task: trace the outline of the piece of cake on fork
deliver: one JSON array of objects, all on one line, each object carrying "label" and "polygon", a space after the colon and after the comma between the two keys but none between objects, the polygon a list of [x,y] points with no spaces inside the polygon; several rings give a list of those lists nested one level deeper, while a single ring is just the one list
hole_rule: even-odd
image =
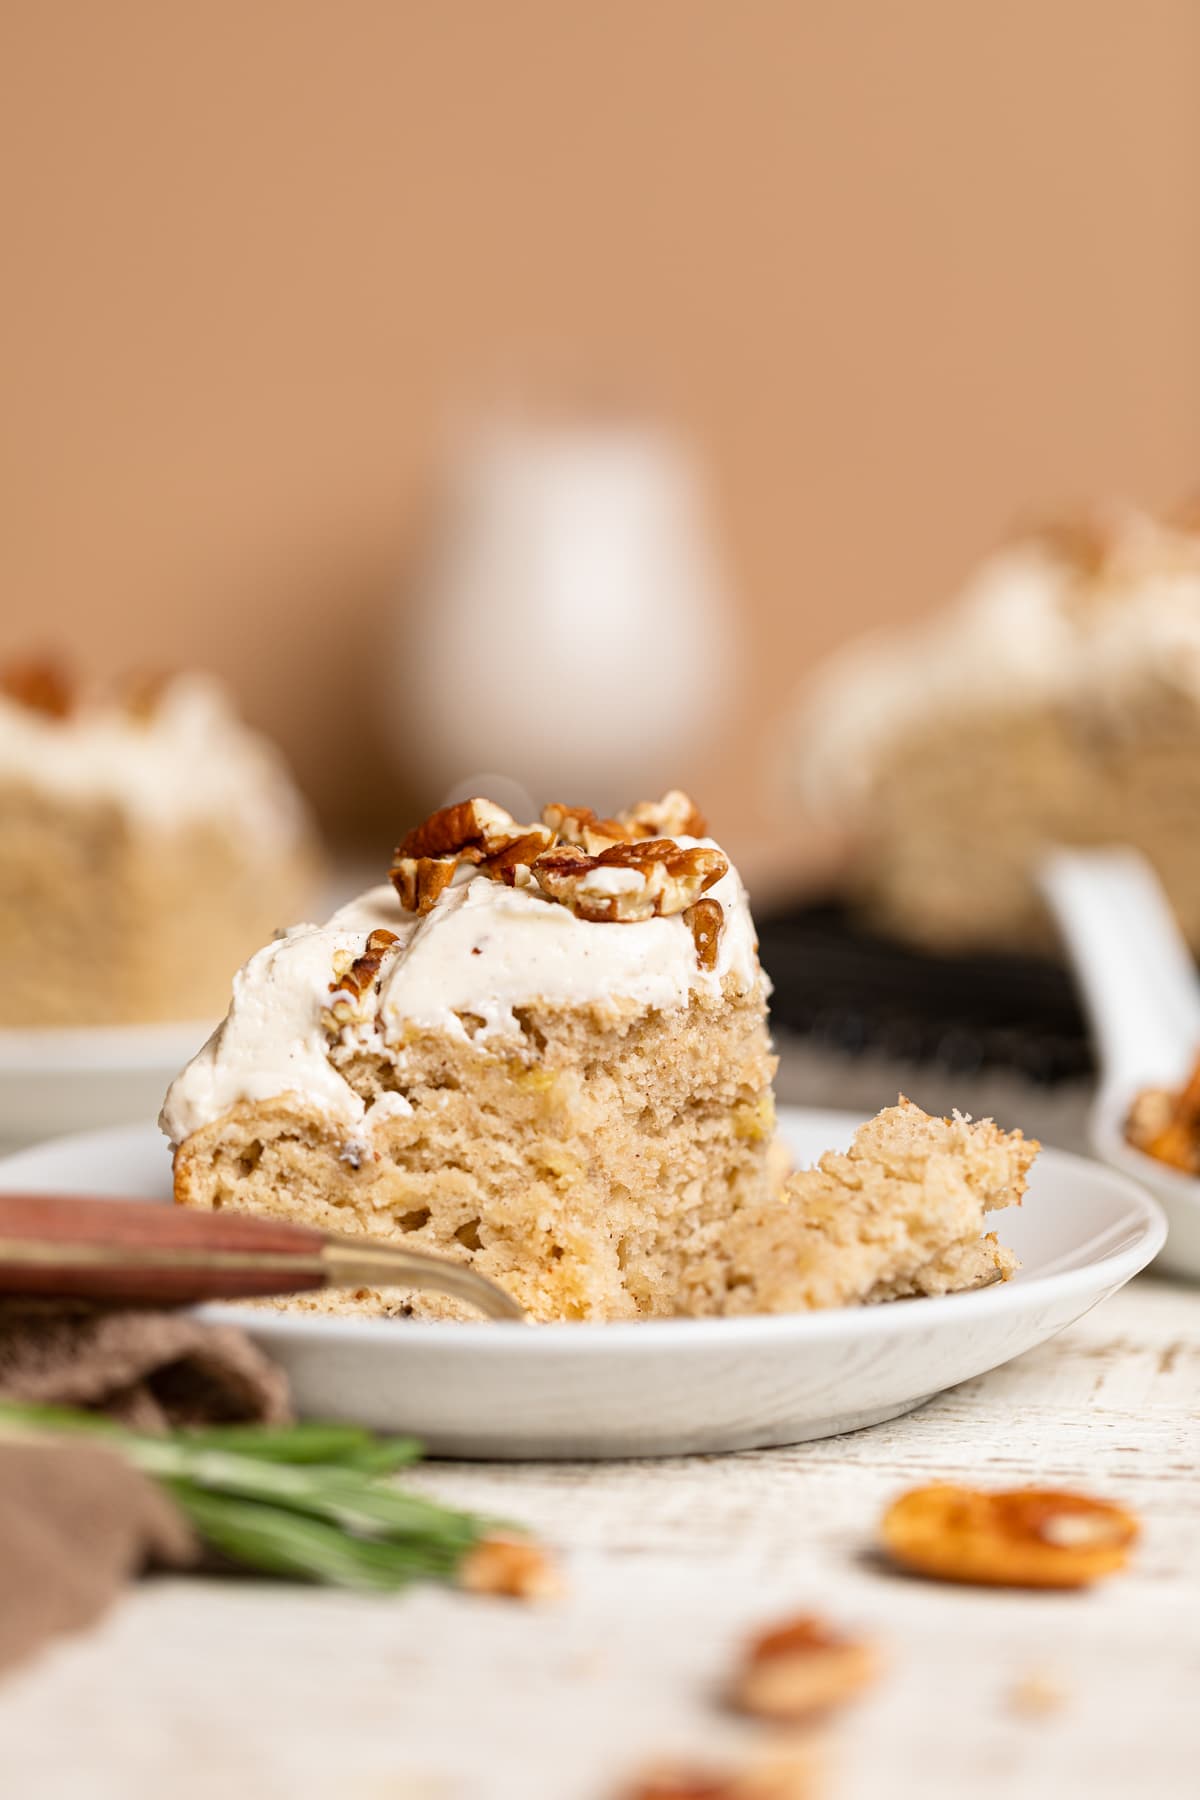
[{"label": "piece of cake on fork", "polygon": [[[841,1180],[816,1170],[784,1182],[775,1129],[767,992],[743,884],[682,793],[608,819],[557,804],[526,826],[483,798],[442,809],[408,835],[397,852],[390,886],[372,889],[321,927],[301,926],[260,951],[238,975],[228,1019],[168,1093],[162,1125],[175,1144],[175,1197],[184,1205],[249,1211],[391,1240],[467,1262],[503,1285],[536,1320],[614,1320],[701,1313],[796,1309],[972,1285],[1009,1267],[978,1239],[985,1207],[1020,1197],[1025,1169],[1017,1137],[908,1110],[857,1147]],[[458,1316],[457,1302],[393,1290],[292,1300],[297,1307]]]}]

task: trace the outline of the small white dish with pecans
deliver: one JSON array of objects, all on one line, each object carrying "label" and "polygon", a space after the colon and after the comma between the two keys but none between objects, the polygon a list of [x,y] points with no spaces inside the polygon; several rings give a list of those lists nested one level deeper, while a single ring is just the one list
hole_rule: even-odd
[{"label": "small white dish with pecans", "polygon": [[[1162,1249],[1166,1223],[1156,1201],[1125,1174],[1051,1149],[1038,1156],[1024,1206],[1004,1213],[1003,1236],[1022,1263],[1014,1279],[967,1293],[789,1315],[634,1323],[525,1326],[340,1317],[216,1305],[205,1316],[245,1328],[288,1372],[301,1413],[417,1434],[435,1455],[506,1459],[600,1458],[722,1452],[805,1441],[870,1426],[896,1416],[1043,1343],[1130,1280]],[[54,1140],[0,1162],[0,1191],[114,1193],[171,1204],[171,1163],[159,1133],[147,1125]],[[829,1148],[847,1145],[859,1121],[848,1114],[783,1108],[779,1126],[798,1166],[810,1163]]]},{"label": "small white dish with pecans", "polygon": [[1159,879],[1145,857],[1126,846],[1106,849],[1058,850],[1045,857],[1040,873],[1042,890],[1059,924],[1093,1030],[1101,1076],[1090,1119],[1090,1142],[1098,1158],[1149,1186],[1164,1209],[1170,1227],[1160,1266],[1174,1274],[1200,1279],[1200,1136],[1195,1115],[1200,1071],[1200,991],[1195,962]]}]

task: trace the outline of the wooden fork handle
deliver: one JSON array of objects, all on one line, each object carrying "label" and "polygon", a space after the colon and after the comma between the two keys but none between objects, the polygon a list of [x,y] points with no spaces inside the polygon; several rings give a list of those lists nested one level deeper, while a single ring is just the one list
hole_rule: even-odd
[{"label": "wooden fork handle", "polygon": [[33,1194],[0,1194],[0,1294],[101,1300],[115,1303],[168,1305],[309,1291],[325,1285],[324,1235],[310,1228],[281,1221],[218,1213],[204,1213],[131,1200]]}]

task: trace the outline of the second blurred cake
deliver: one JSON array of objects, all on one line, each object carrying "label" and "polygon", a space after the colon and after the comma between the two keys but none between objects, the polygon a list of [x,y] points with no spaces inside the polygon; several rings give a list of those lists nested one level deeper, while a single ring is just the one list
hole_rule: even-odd
[{"label": "second blurred cake", "polygon": [[1159,871],[1192,945],[1200,947],[1200,844],[1193,825],[1200,812],[1200,537],[1192,520],[1114,509],[1030,534],[986,561],[953,608],[906,632],[888,632],[852,645],[819,673],[803,702],[795,761],[805,799],[817,810],[834,811],[852,833],[847,889],[876,927],[933,949],[1028,948],[1054,941],[1031,874],[1043,845],[1123,842],[1143,850]]}]

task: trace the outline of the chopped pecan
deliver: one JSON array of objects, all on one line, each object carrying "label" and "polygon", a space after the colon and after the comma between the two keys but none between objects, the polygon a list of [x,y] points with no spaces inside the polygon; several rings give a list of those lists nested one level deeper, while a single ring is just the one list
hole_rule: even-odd
[{"label": "chopped pecan", "polygon": [[397,858],[437,858],[476,852],[479,860],[537,828],[519,825],[508,812],[488,800],[476,797],[438,810],[407,834],[396,851]]},{"label": "chopped pecan", "polygon": [[549,803],[542,811],[542,821],[554,834],[557,841],[567,845],[582,847],[593,855],[613,844],[624,841],[631,835],[617,819],[599,818],[591,808],[569,807],[562,803]]},{"label": "chopped pecan", "polygon": [[599,818],[592,808],[567,806],[563,803],[549,803],[542,811],[542,822],[551,828],[560,843],[584,848],[593,855],[616,843],[667,837],[693,836],[700,837],[706,834],[706,823],[688,796],[680,790],[671,790],[658,801],[644,801],[619,813],[616,817]]},{"label": "chopped pecan", "polygon": [[626,1790],[622,1800],[813,1800],[820,1788],[821,1761],[815,1745],[796,1744],[784,1756],[776,1753],[763,1760],[738,1768],[706,1766],[698,1763],[667,1763],[646,1771],[634,1785]]},{"label": "chopped pecan", "polygon": [[729,1771],[699,1765],[672,1764],[648,1771],[627,1794],[626,1800],[730,1800],[737,1794],[737,1776]]},{"label": "chopped pecan", "polygon": [[1145,1154],[1190,1174],[1200,1174],[1200,1064],[1198,1060],[1182,1090],[1147,1089],[1136,1096],[1125,1124],[1125,1134],[1128,1141]]},{"label": "chopped pecan", "polygon": [[460,857],[440,858],[398,858],[388,873],[404,908],[424,915],[430,911],[442,893],[450,884],[459,865]]},{"label": "chopped pecan", "polygon": [[535,1543],[496,1537],[484,1539],[467,1552],[459,1568],[459,1584],[474,1593],[537,1601],[556,1598],[564,1591],[560,1572],[548,1554]]},{"label": "chopped pecan", "polygon": [[948,1483],[908,1491],[889,1507],[880,1525],[883,1544],[895,1561],[914,1572],[940,1579],[980,1584],[1040,1588],[1075,1588],[1122,1569],[1140,1532],[1136,1519],[1121,1506],[1075,1493],[1034,1489],[984,1492]]},{"label": "chopped pecan", "polygon": [[405,836],[398,848],[389,875],[406,909],[426,914],[449,885],[460,863],[476,865],[482,873],[511,885],[526,885],[530,877],[525,872],[534,858],[553,842],[553,832],[544,825],[520,825],[503,809],[483,798],[474,798],[439,810]]},{"label": "chopped pecan", "polygon": [[56,719],[67,718],[74,708],[75,696],[73,684],[62,665],[49,658],[42,659],[32,658],[24,661],[15,661],[0,667],[0,693],[28,709]]},{"label": "chopped pecan", "polygon": [[358,999],[374,983],[388,949],[398,941],[397,934],[385,928],[375,928],[368,936],[364,950],[330,986],[332,995],[343,992]]},{"label": "chopped pecan", "polygon": [[684,917],[692,933],[699,966],[709,972],[716,968],[718,958],[720,938],[724,922],[724,910],[719,902],[711,898],[702,898],[685,911]]},{"label": "chopped pecan", "polygon": [[385,928],[375,928],[369,935],[363,952],[356,958],[348,959],[348,952],[335,957],[334,979],[329,985],[331,1001],[323,1016],[327,1029],[339,1030],[359,1017],[359,1003],[375,983],[387,951],[399,940],[396,934]]},{"label": "chopped pecan", "polygon": [[1128,508],[1098,508],[1044,523],[1033,533],[1034,540],[1074,575],[1084,596],[1095,586],[1135,583],[1154,577],[1196,571],[1199,548],[1200,516],[1194,501],[1156,516]]},{"label": "chopped pecan", "polygon": [[1111,565],[1117,545],[1114,521],[1097,510],[1087,510],[1042,519],[1034,524],[1030,533],[1031,539],[1050,556],[1083,579],[1094,580],[1103,576]]},{"label": "chopped pecan", "polygon": [[616,823],[622,828],[620,834],[623,838],[700,837],[707,835],[707,823],[687,794],[680,790],[671,790],[658,801],[644,801],[618,814]]},{"label": "chopped pecan", "polygon": [[505,826],[513,827],[515,823],[504,810],[483,799],[473,798],[437,810],[405,835],[395,853],[398,860],[457,857],[471,850],[481,856],[498,827],[502,836]]},{"label": "chopped pecan", "polygon": [[627,1794],[626,1800],[730,1800],[730,1795],[737,1791],[731,1786],[736,1777],[725,1771],[699,1765],[672,1764],[648,1771]]},{"label": "chopped pecan", "polygon": [[595,922],[640,922],[656,916],[668,916],[687,911],[729,868],[722,852],[704,847],[683,847],[667,839],[620,843],[594,856],[575,848],[548,851],[533,863],[533,875],[542,891],[582,918]]},{"label": "chopped pecan", "polygon": [[549,846],[552,834],[545,828],[533,827],[525,834],[484,857],[479,865],[482,872],[511,886],[528,886],[531,879],[531,865]]},{"label": "chopped pecan", "polygon": [[143,724],[150,724],[157,715],[172,679],[169,673],[159,670],[141,670],[123,680],[120,693],[120,699],[128,716]]},{"label": "chopped pecan", "polygon": [[877,1677],[879,1665],[878,1653],[868,1641],[841,1634],[813,1616],[801,1615],[761,1634],[749,1646],[733,1683],[732,1698],[738,1709],[766,1719],[795,1723],[832,1710],[854,1697]]}]

